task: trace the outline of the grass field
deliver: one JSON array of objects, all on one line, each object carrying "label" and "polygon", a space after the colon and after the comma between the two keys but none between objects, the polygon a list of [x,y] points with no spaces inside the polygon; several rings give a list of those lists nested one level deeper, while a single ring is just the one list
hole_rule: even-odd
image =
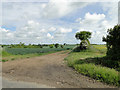
[{"label": "grass field", "polygon": [[[51,48],[47,47],[39,48],[4,48],[4,52],[5,51],[11,54],[18,55],[22,55],[36,53],[44,53],[53,51],[57,51],[68,50],[72,49],[74,46],[75,45],[68,45],[64,46],[64,48],[58,47],[60,48]],[[4,56],[4,53],[3,54]]]},{"label": "grass field", "polygon": [[120,67],[120,62],[110,61],[112,60],[106,60],[105,55],[106,57],[106,52],[107,50],[105,45],[92,45],[90,49],[86,51],[76,52],[71,52],[67,58],[64,59],[67,61],[68,66],[72,67],[80,73],[84,75],[88,76],[100,81],[105,82],[105,83],[119,86],[120,84],[119,79],[120,81],[119,77]]},{"label": "grass field", "polygon": [[14,60],[18,59],[29,58],[37,56],[46,55],[52,53],[58,52],[59,51],[54,51],[43,53],[33,53],[31,54],[19,55],[20,54],[16,55],[8,53],[5,51],[1,52],[3,53],[2,58],[2,62],[5,62],[11,60],[11,61]]},{"label": "grass field", "polygon": [[68,45],[64,46],[64,48],[58,47],[60,48],[51,48],[47,47],[39,48],[4,48],[1,50],[0,50],[2,57],[2,62],[5,62],[9,60],[13,60],[25,58],[28,58],[36,56],[44,55],[56,52],[64,50],[70,50],[74,47],[76,46],[74,45]]}]

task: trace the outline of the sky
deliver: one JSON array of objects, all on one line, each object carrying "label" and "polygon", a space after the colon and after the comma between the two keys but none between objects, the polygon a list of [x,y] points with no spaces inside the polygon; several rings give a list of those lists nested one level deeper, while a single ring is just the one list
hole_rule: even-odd
[{"label": "sky", "polygon": [[30,44],[28,43],[35,44],[42,44],[59,43],[64,44],[62,43],[75,44],[80,43],[80,41],[75,38],[75,34],[78,32],[83,31],[88,31],[92,32],[92,36],[90,40],[91,44],[104,44],[104,42],[102,42],[102,37],[107,35],[107,29],[112,28],[118,23],[118,2],[99,2],[94,0],[94,2],[81,2],[76,0],[75,2],[66,0],[48,0],[39,2],[35,1],[37,2],[25,2],[21,1],[17,2],[7,2],[9,1],[2,2],[2,24],[0,27],[0,36],[3,44],[15,44],[20,42],[24,42],[26,44]]}]

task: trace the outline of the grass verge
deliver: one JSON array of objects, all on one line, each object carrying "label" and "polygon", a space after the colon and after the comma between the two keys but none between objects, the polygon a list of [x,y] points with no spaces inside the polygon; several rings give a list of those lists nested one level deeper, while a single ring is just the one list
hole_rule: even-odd
[{"label": "grass verge", "polygon": [[108,60],[105,59],[107,58],[104,58],[106,54],[104,53],[106,53],[106,49],[104,45],[100,46],[102,45],[95,46],[95,45],[91,47],[90,50],[78,52],[71,52],[68,57],[65,58],[65,59],[67,62],[68,66],[72,67],[80,73],[82,74],[90,77],[105,83],[113,85],[120,86],[120,80],[119,76],[120,68],[120,62],[116,62]]},{"label": "grass verge", "polygon": [[73,66],[75,69],[76,70],[82,74],[84,74],[85,75],[93,78],[100,81],[105,82],[105,83],[114,85],[119,86],[119,81],[118,83],[119,80],[118,73],[119,72],[114,69],[111,69],[106,67],[102,67],[97,65],[91,64],[78,64],[77,66],[77,64]]}]

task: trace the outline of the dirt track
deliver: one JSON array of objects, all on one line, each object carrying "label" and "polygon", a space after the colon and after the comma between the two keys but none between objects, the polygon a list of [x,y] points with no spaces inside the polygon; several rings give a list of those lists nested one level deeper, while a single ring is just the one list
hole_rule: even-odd
[{"label": "dirt track", "polygon": [[30,58],[19,60],[4,62],[2,65],[3,73],[3,77],[9,78],[13,80],[20,81],[34,82],[42,84],[53,87],[62,88],[104,88],[111,87],[113,86],[109,86],[102,83],[94,80],[88,77],[82,75],[78,73],[74,70],[72,68],[68,67],[64,61],[64,59],[68,54],[63,51],[61,52],[54,53],[47,55],[37,57],[31,58]]}]

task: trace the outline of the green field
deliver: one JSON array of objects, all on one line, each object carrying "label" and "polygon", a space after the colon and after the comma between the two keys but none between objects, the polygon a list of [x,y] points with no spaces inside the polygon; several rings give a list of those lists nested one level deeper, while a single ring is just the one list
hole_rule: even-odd
[{"label": "green field", "polygon": [[4,50],[9,53],[11,54],[18,55],[22,55],[36,53],[44,53],[53,51],[57,51],[68,50],[72,49],[74,46],[75,45],[68,45],[70,46],[66,46],[63,48],[58,47],[60,48],[51,48],[47,47],[41,48],[5,48]]},{"label": "green field", "polygon": [[65,59],[67,62],[68,66],[72,67],[73,68],[78,71],[78,72],[82,74],[93,78],[100,81],[105,82],[105,83],[119,86],[120,84],[119,79],[120,81],[119,77],[120,67],[120,62],[108,60],[105,56],[106,56],[106,52],[107,50],[105,45],[92,45],[90,49],[86,51],[76,52],[71,52],[68,57],[65,58]]},{"label": "green field", "polygon": [[4,48],[1,50],[2,56],[2,61],[5,62],[9,60],[13,60],[25,58],[28,58],[36,56],[44,55],[56,52],[66,50],[73,50],[71,49],[75,47],[75,45],[67,45],[65,46],[63,47],[65,48],[58,47],[60,48],[51,48],[47,47],[39,48]]}]

